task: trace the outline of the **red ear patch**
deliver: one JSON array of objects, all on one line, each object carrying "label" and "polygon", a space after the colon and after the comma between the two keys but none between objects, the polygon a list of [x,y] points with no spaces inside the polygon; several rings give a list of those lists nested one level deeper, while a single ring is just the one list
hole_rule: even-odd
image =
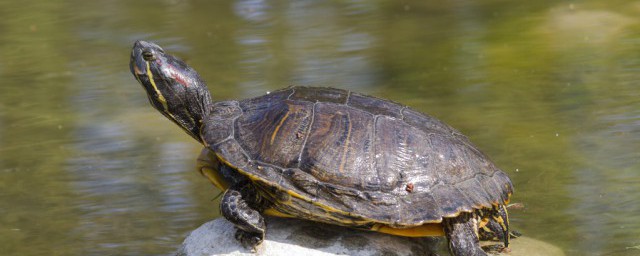
[{"label": "red ear patch", "polygon": [[167,65],[169,72],[169,76],[179,83],[185,87],[189,87],[189,83],[188,82],[192,79],[190,79],[186,77],[172,65]]}]

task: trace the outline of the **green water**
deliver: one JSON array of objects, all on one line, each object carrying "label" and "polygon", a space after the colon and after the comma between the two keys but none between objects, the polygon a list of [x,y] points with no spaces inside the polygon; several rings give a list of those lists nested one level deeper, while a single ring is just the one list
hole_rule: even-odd
[{"label": "green water", "polygon": [[136,39],[153,40],[187,61],[203,75],[216,99],[233,99],[251,97],[292,84],[332,86],[392,99],[437,117],[464,132],[512,178],[516,191],[513,201],[524,204],[524,209],[511,211],[511,225],[528,236],[558,245],[569,255],[640,255],[640,1],[289,1],[241,1],[218,3],[199,1],[0,1],[0,200],[0,255],[130,255],[171,254],[189,231],[218,215],[215,189],[193,169],[199,145],[148,105],[146,95],[128,71],[129,50]]}]

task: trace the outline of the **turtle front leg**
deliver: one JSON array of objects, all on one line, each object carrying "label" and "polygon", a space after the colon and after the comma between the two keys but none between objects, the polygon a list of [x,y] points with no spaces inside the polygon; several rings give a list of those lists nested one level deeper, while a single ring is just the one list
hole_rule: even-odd
[{"label": "turtle front leg", "polygon": [[221,200],[221,212],[224,217],[235,225],[237,229],[235,237],[245,248],[255,251],[256,247],[263,241],[265,234],[266,227],[264,219],[260,212],[254,208],[260,209],[258,202],[260,201],[256,192],[249,182],[242,182],[230,186],[225,192]]},{"label": "turtle front leg", "polygon": [[487,255],[482,249],[479,242],[478,233],[478,218],[475,213],[461,213],[458,217],[450,218],[444,218],[443,222],[445,233],[449,243],[449,247],[452,254],[458,256],[485,256]]}]

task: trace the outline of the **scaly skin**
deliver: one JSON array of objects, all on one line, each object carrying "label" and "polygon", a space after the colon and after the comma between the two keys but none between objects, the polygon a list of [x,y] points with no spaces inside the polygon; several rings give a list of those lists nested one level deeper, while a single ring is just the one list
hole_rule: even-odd
[{"label": "scaly skin", "polygon": [[245,248],[255,251],[255,248],[264,240],[266,226],[263,218],[261,214],[258,210],[252,208],[249,204],[256,199],[255,192],[248,182],[234,184],[226,190],[222,198],[220,207],[222,215],[236,226],[237,230],[235,237]]},{"label": "scaly skin", "polygon": [[478,233],[478,227],[479,217],[474,213],[461,213],[458,217],[452,218],[447,218],[443,219],[446,236],[449,242],[449,247],[452,253],[457,256],[484,256],[488,255],[480,248]]}]

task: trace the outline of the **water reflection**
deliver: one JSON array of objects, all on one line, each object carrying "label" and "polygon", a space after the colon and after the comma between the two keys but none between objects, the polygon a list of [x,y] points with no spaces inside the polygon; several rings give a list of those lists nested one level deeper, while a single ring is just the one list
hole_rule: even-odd
[{"label": "water reflection", "polygon": [[269,48],[272,43],[271,39],[269,39],[274,36],[266,33],[273,30],[274,23],[271,13],[273,10],[266,1],[252,0],[246,1],[237,1],[234,6],[235,14],[240,17],[245,21],[240,29],[236,31],[236,41],[243,55],[240,61],[242,69],[246,75],[246,79],[240,83],[241,88],[245,91],[256,93],[264,93],[260,91],[269,82],[265,78],[269,76],[268,72],[271,66],[278,61]]},{"label": "water reflection", "polygon": [[[314,2],[302,1],[293,2],[287,5],[279,6],[263,1],[237,1],[234,9],[239,17],[246,21],[236,36],[238,44],[242,47],[241,67],[245,69],[246,77],[240,84],[251,94],[265,93],[263,88],[276,85],[276,88],[292,84],[335,86],[351,89],[374,87],[375,73],[371,72],[372,66],[370,52],[376,46],[375,38],[368,34],[368,25],[348,24],[348,20],[373,18],[372,5],[360,2],[346,3],[346,7],[331,6]],[[286,81],[285,85],[276,83],[281,81]]]},{"label": "water reflection", "polygon": [[[195,209],[197,199],[192,196],[193,183],[184,175],[195,175],[195,172],[189,172],[193,167],[193,160],[184,153],[193,151],[190,144],[158,141],[143,143],[131,140],[132,134],[125,124],[101,122],[79,127],[76,133],[77,142],[73,145],[77,153],[70,158],[67,169],[74,175],[73,190],[78,194],[74,205],[82,214],[74,233],[82,234],[84,241],[100,241],[92,247],[86,249],[90,252],[99,253],[108,248],[119,248],[125,251],[137,252],[146,251],[145,247],[163,245],[158,239],[167,239],[173,241],[180,238],[184,227],[189,226],[198,213]],[[127,243],[122,243],[123,239],[132,239]],[[176,245],[167,244],[171,249]],[[86,141],[82,138],[93,138]],[[172,229],[174,234],[168,233]]]},{"label": "water reflection", "polygon": [[347,4],[349,12],[343,13],[343,6],[315,6],[310,2],[301,1],[291,5],[286,11],[287,24],[293,32],[283,39],[286,49],[291,52],[293,66],[291,80],[298,84],[315,84],[329,86],[337,86],[349,89],[361,89],[374,87],[375,74],[372,70],[372,59],[370,55],[372,48],[376,47],[375,38],[369,35],[367,24],[361,24],[357,22],[349,22],[359,18],[373,17],[366,4],[362,3],[353,5]]},{"label": "water reflection", "polygon": [[[575,207],[572,212],[578,222],[582,240],[580,248],[587,248],[593,251],[603,251],[615,253],[629,252],[626,248],[612,247],[608,241],[601,239],[602,236],[618,237],[625,233],[629,237],[640,237],[640,223],[626,221],[634,218],[640,210],[640,206],[635,199],[628,196],[640,194],[640,187],[636,185],[640,180],[638,173],[640,166],[639,155],[640,135],[640,111],[636,108],[629,107],[628,102],[636,101],[628,97],[637,97],[638,92],[628,79],[636,80],[640,77],[622,79],[616,80],[612,86],[617,89],[610,97],[602,98],[598,97],[591,99],[597,102],[586,103],[593,112],[588,123],[587,128],[581,131],[581,135],[576,141],[577,149],[586,157],[585,162],[575,174],[575,183],[571,183],[570,187],[574,197]],[[634,244],[633,239],[629,239],[626,244]]]}]

